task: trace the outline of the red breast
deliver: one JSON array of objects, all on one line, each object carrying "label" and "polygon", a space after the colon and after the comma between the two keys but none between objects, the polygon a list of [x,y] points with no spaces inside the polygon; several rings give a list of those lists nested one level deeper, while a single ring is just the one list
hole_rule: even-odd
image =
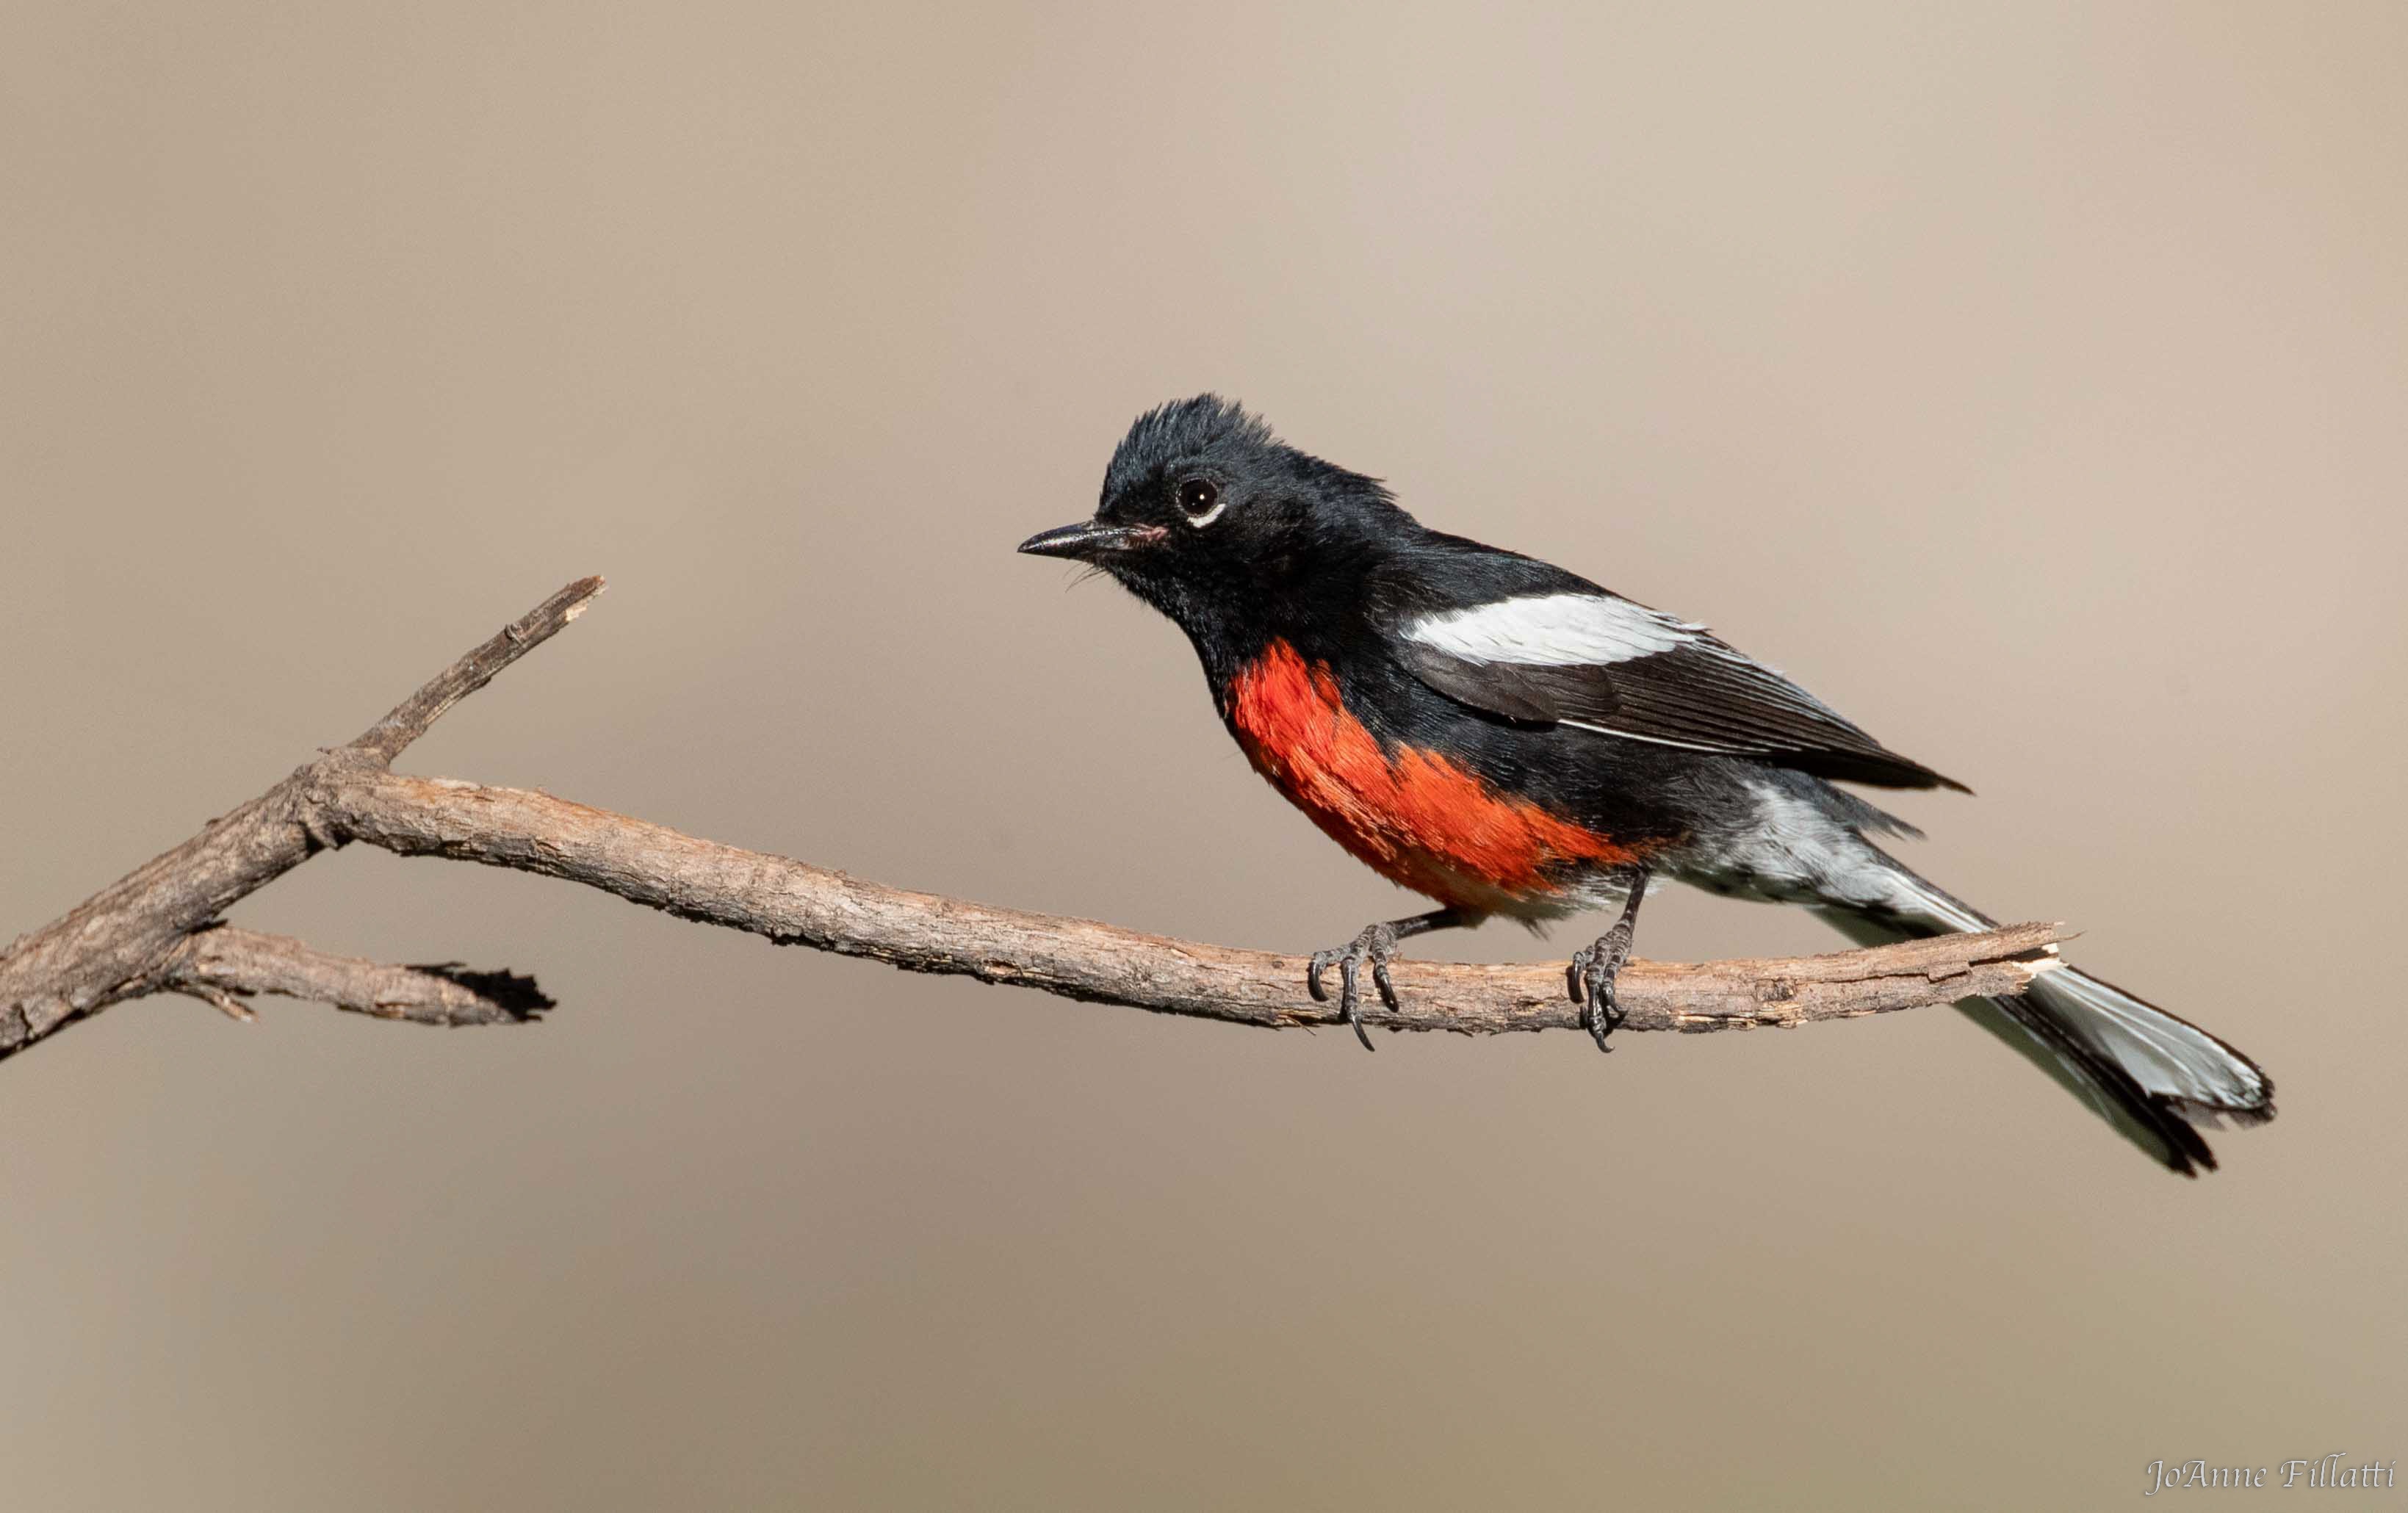
[{"label": "red breast", "polygon": [[1308,664],[1288,642],[1276,641],[1233,680],[1229,719],[1239,742],[1256,769],[1351,853],[1393,881],[1447,904],[1491,910],[1504,899],[1528,899],[1561,892],[1567,870],[1626,864],[1637,854],[1610,837],[1549,813],[1526,798],[1500,792],[1440,753],[1402,744],[1386,749],[1344,706],[1326,664]]}]

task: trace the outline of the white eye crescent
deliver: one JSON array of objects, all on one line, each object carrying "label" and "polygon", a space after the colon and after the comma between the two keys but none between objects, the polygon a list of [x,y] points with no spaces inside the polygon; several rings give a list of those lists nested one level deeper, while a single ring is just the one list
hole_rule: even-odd
[{"label": "white eye crescent", "polygon": [[1200,527],[1210,524],[1223,512],[1226,503],[1217,484],[1205,478],[1189,478],[1180,484],[1177,494],[1178,505],[1191,525]]}]

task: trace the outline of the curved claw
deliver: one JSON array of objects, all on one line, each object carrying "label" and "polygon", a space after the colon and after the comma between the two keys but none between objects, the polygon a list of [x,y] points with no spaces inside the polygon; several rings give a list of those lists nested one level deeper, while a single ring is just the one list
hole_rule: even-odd
[{"label": "curved claw", "polygon": [[1383,1005],[1394,1011],[1399,1004],[1388,971],[1397,938],[1393,925],[1376,924],[1368,927],[1345,947],[1315,951],[1309,960],[1307,984],[1309,993],[1317,1002],[1328,1002],[1321,975],[1333,965],[1340,973],[1339,1019],[1352,1027],[1364,1049],[1376,1050],[1360,1014],[1360,977],[1363,963],[1369,962],[1372,979]]},{"label": "curved claw", "polygon": [[1632,934],[1626,921],[1610,931],[1591,947],[1575,951],[1567,973],[1570,999],[1583,1006],[1582,1023],[1601,1051],[1611,1052],[1608,1037],[1627,1021],[1627,1014],[1617,1003],[1615,989],[1619,972],[1630,956]]},{"label": "curved claw", "polygon": [[1363,953],[1358,950],[1351,950],[1339,960],[1341,983],[1340,1006],[1341,1019],[1352,1025],[1360,1044],[1368,1051],[1375,1050],[1359,1013],[1359,963]]},{"label": "curved claw", "polygon": [[1627,1015],[1613,1000],[1611,985],[1605,989],[1604,1001],[1593,1008],[1591,1016],[1591,1034],[1594,1041],[1600,1052],[1611,1053],[1612,1048],[1608,1041],[1610,1035],[1625,1022]]}]

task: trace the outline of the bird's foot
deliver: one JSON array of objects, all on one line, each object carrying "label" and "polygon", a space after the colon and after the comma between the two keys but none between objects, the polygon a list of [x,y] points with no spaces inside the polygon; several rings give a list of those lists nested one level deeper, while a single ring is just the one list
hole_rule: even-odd
[{"label": "bird's foot", "polygon": [[1340,973],[1340,1019],[1353,1028],[1366,1050],[1375,1049],[1360,1016],[1359,976],[1367,961],[1382,1003],[1392,1011],[1399,1006],[1388,971],[1399,935],[1394,923],[1376,923],[1366,927],[1348,946],[1313,952],[1310,960],[1307,986],[1314,1001],[1327,1003],[1322,974],[1334,964]]},{"label": "bird's foot", "polygon": [[1581,1021],[1601,1051],[1611,1051],[1607,1038],[1627,1019],[1617,1001],[1615,989],[1619,972],[1630,958],[1633,935],[1632,921],[1626,917],[1593,944],[1573,953],[1567,975],[1569,997],[1583,1009]]}]

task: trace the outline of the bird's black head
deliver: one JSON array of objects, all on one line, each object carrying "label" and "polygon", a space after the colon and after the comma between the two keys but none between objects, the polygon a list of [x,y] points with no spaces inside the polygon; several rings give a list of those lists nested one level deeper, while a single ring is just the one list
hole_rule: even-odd
[{"label": "bird's black head", "polygon": [[1140,416],[1114,451],[1093,519],[1040,534],[1019,546],[1020,551],[1092,563],[1182,626],[1210,661],[1243,643],[1286,633],[1289,621],[1310,611],[1313,586],[1343,592],[1370,559],[1416,527],[1375,479],[1347,471],[1282,443],[1264,421],[1226,399],[1209,393],[1157,407]]}]

